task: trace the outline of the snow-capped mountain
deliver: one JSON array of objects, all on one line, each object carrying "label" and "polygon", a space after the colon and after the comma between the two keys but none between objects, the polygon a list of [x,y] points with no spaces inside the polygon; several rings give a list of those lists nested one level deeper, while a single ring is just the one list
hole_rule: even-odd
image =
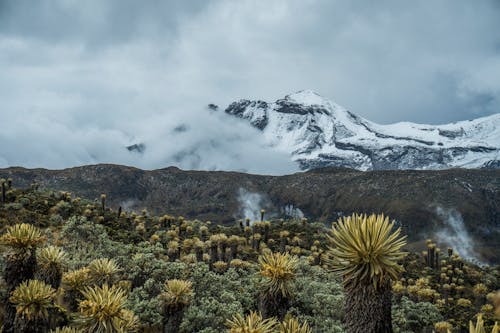
[{"label": "snow-capped mountain", "polygon": [[380,125],[353,114],[343,107],[311,91],[305,90],[287,96],[272,103],[261,101],[242,100],[233,103],[226,108],[226,113],[246,120],[260,131],[270,145],[281,151],[289,152],[293,160],[298,162],[302,170],[328,166],[347,167],[361,170],[382,169],[437,169],[458,167],[471,168],[500,168],[500,113],[486,117],[443,125],[426,125],[407,122],[403,122],[387,125]]}]

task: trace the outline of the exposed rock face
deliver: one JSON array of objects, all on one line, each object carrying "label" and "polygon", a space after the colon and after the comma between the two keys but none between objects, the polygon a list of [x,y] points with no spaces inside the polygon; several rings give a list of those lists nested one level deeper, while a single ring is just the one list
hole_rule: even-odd
[{"label": "exposed rock face", "polygon": [[233,103],[224,111],[228,114],[245,120],[261,131],[269,144],[291,154],[291,158],[298,163],[303,170],[321,167],[347,167],[362,170],[404,169],[442,169],[456,167],[478,168],[483,167],[498,168],[500,152],[500,114],[468,121],[436,126],[410,123],[400,123],[388,125],[380,125],[362,118],[310,91],[302,91],[289,95],[273,103],[245,100]]},{"label": "exposed rock face", "polygon": [[242,188],[247,192],[260,194],[266,199],[262,201],[269,216],[278,216],[289,207],[296,208],[311,220],[330,222],[336,220],[338,216],[355,212],[384,212],[401,224],[412,242],[434,237],[435,233],[447,227],[446,222],[436,211],[439,206],[446,210],[453,209],[460,213],[468,233],[475,242],[475,250],[482,254],[484,258],[499,261],[498,251],[500,235],[500,169],[479,169],[475,170],[459,169],[435,171],[408,171],[403,170],[362,172],[350,169],[326,168],[284,176],[263,176],[232,172],[184,171],[174,167],[150,171],[115,165],[95,165],[62,170],[28,169],[18,168],[0,169],[0,178],[12,178],[15,187],[26,187],[37,181],[42,187],[70,191],[75,194],[89,199],[99,198],[101,193],[106,193],[109,205],[116,208],[121,204],[126,210],[146,208],[156,214],[171,214],[223,223],[235,223],[235,219],[240,218],[241,206],[240,194]]},{"label": "exposed rock face", "polygon": [[249,120],[252,125],[258,129],[263,130],[267,126],[268,122],[267,111],[268,105],[266,102],[260,101],[240,100],[239,102],[235,102],[231,104],[226,108],[225,113],[236,116],[243,119]]},{"label": "exposed rock face", "polygon": [[128,151],[137,153],[141,153],[140,154],[144,152],[146,148],[145,144],[141,143],[137,143],[139,144],[134,144],[126,147]]},{"label": "exposed rock face", "polygon": [[482,168],[487,169],[500,169],[500,160],[492,160],[483,164]]}]

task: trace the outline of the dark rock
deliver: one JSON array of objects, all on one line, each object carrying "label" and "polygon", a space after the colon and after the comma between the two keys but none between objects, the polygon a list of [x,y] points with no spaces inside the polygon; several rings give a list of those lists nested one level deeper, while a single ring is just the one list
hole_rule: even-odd
[{"label": "dark rock", "polygon": [[209,110],[216,111],[217,111],[219,107],[218,106],[218,105],[210,103],[211,104],[207,104],[209,105],[207,106]]},{"label": "dark rock", "polygon": [[143,153],[145,151],[146,147],[146,145],[142,143],[138,143],[140,144],[134,144],[126,147],[128,151],[133,152],[139,153]]}]

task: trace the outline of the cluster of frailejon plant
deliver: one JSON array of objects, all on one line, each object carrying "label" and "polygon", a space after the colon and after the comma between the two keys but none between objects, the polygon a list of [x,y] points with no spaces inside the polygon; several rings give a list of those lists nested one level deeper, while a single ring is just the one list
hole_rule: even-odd
[{"label": "cluster of frailejon plant", "polygon": [[0,286],[1,302],[0,313],[2,332],[242,332],[304,333],[317,332],[334,333],[423,332],[498,332],[500,275],[498,267],[480,267],[463,259],[449,247],[443,253],[432,239],[425,241],[427,250],[422,253],[408,252],[405,237],[388,216],[380,215],[354,214],[340,218],[327,229],[324,224],[302,219],[266,219],[266,212],[261,210],[260,221],[236,220],[231,226],[170,215],[154,216],[146,210],[135,212],[112,208],[105,193],[93,201],[76,197],[72,193],[42,189],[36,183],[27,189],[14,189],[12,179],[1,180],[0,213],[0,241],[3,255],[0,261],[2,276]]}]

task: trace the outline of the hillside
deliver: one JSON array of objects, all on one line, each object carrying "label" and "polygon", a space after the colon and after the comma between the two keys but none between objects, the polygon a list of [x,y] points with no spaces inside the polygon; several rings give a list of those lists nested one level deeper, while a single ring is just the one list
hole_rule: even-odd
[{"label": "hillside", "polygon": [[463,252],[481,260],[498,262],[498,251],[500,235],[500,170],[468,170],[464,169],[433,171],[378,171],[362,172],[346,169],[323,169],[283,176],[262,176],[231,172],[183,171],[173,167],[159,170],[147,171],[129,167],[113,165],[93,165],[61,170],[10,168],[0,170],[0,178],[13,178],[16,186],[27,187],[36,182],[43,188],[69,191],[79,196],[93,200],[106,193],[111,207],[138,211],[144,208],[154,214],[168,214],[228,224],[245,217],[255,218],[261,208],[267,209],[269,215],[278,218],[287,215],[302,216],[323,222],[331,222],[341,215],[353,212],[383,212],[398,220],[413,242],[438,236],[444,241],[463,246]]},{"label": "hillside", "polygon": [[[154,216],[145,211],[137,212],[118,211],[109,207],[106,196],[99,197],[99,202],[82,199],[69,192],[44,189],[34,185],[26,189],[17,189],[13,180],[1,183],[6,190],[0,198],[0,272],[0,324],[5,332],[23,333],[46,332],[50,329],[66,327],[55,332],[83,333],[114,325],[110,332],[238,333],[244,324],[236,317],[250,315],[250,311],[258,311],[270,321],[293,320],[307,325],[308,329],[279,330],[275,328],[262,331],[269,333],[345,333],[352,317],[368,327],[371,323],[369,314],[350,309],[347,305],[352,296],[338,274],[332,272],[333,251],[324,224],[303,219],[273,219],[264,214],[262,221],[236,223],[226,226],[196,219],[192,220],[170,215]],[[478,266],[459,256],[453,248],[446,249],[445,244],[428,240],[424,253],[407,252],[406,245],[397,261],[400,274],[392,278],[393,296],[382,307],[390,313],[383,323],[398,332],[417,333],[433,331],[444,332],[450,327],[455,332],[465,332],[469,320],[482,313],[488,333],[500,314],[500,276],[498,266]],[[281,299],[269,287],[274,282],[287,291]],[[383,241],[391,246],[381,251],[391,251],[396,245],[383,235]],[[385,300],[376,294],[368,298],[371,303]],[[283,318],[286,313],[294,318]]]}]

